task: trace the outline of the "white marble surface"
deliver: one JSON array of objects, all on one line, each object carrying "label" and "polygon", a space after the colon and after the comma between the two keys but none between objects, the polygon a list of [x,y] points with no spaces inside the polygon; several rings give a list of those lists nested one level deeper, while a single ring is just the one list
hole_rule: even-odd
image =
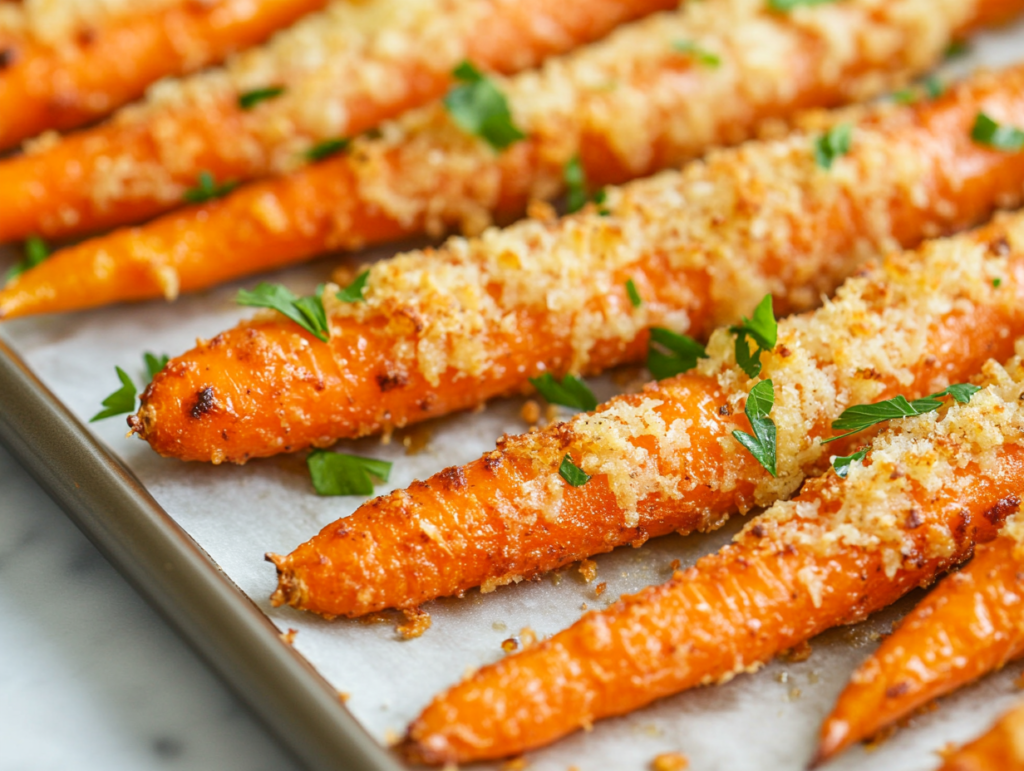
[{"label": "white marble surface", "polygon": [[150,609],[8,453],[0,447],[0,771],[103,770],[193,769],[289,771],[300,767],[278,747],[266,731],[158,615]]}]

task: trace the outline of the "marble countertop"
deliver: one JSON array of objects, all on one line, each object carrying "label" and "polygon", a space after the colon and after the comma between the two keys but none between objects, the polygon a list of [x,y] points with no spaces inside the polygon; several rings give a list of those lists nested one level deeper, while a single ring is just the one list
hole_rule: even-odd
[{"label": "marble countertop", "polygon": [[182,640],[132,589],[9,454],[0,447],[0,742],[0,770],[11,771],[85,770],[214,769],[221,771],[289,771],[300,767]]}]

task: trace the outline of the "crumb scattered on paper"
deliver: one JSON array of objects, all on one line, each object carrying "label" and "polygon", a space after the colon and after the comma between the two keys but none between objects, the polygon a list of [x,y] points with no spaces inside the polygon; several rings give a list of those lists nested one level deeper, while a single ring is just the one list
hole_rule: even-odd
[{"label": "crumb scattered on paper", "polygon": [[598,572],[598,567],[595,561],[588,559],[583,559],[579,565],[579,571],[588,584],[596,579]]},{"label": "crumb scattered on paper", "polygon": [[520,645],[520,640],[516,637],[511,637],[501,642],[502,649],[507,653],[512,653],[519,649]]},{"label": "crumb scattered on paper", "polygon": [[397,625],[395,629],[397,633],[407,640],[418,638],[431,627],[431,619],[429,613],[418,608],[404,609],[402,612],[406,622]]},{"label": "crumb scattered on paper", "polygon": [[525,402],[521,408],[520,415],[525,423],[531,427],[539,423],[541,419],[541,410],[538,402],[532,399]]},{"label": "crumb scattered on paper", "polygon": [[689,766],[688,758],[683,754],[675,752],[669,752],[660,754],[654,758],[651,764],[652,771],[682,771]]},{"label": "crumb scattered on paper", "polygon": [[783,650],[779,655],[780,659],[788,662],[797,663],[805,661],[812,655],[812,648],[808,641],[804,641],[790,649]]},{"label": "crumb scattered on paper", "polygon": [[595,588],[595,596],[599,597],[604,594],[607,588],[607,582],[600,582]]},{"label": "crumb scattered on paper", "polygon": [[295,638],[299,631],[293,628],[289,628],[286,632],[279,635],[282,641],[289,645],[294,645]]}]

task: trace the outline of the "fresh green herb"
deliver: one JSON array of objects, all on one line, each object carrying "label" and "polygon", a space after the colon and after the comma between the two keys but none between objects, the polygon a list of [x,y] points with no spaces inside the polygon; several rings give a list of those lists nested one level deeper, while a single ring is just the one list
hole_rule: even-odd
[{"label": "fresh green herb", "polygon": [[35,236],[31,236],[24,243],[24,258],[7,271],[4,281],[9,281],[44,262],[50,256],[50,249],[42,238]]},{"label": "fresh green herb", "polygon": [[1003,279],[998,277],[993,279],[992,280],[992,285],[994,288],[998,288],[1002,285],[1003,281]]},{"label": "fresh green herb", "polygon": [[773,383],[771,379],[758,382],[748,394],[745,413],[753,431],[752,435],[739,430],[734,430],[733,435],[773,477],[777,476],[776,461],[777,463],[776,427],[773,421],[768,417],[774,405],[774,390]]},{"label": "fresh green herb", "polygon": [[770,10],[780,12],[788,12],[798,7],[805,6],[812,6],[835,2],[838,0],[768,0],[768,6]]},{"label": "fresh green herb", "polygon": [[969,53],[971,49],[970,43],[965,40],[953,40],[947,47],[944,53],[945,58],[949,59],[961,57]]},{"label": "fresh green herb", "polygon": [[979,144],[985,145],[1006,152],[1017,152],[1024,148],[1024,131],[1016,127],[1001,125],[985,113],[979,112],[975,120],[971,133],[972,140]]},{"label": "fresh green herb", "polygon": [[[743,318],[740,325],[730,327],[730,331],[736,335],[735,352],[737,364],[751,378],[756,377],[761,371],[761,352],[774,350],[777,340],[777,322],[773,314],[772,295],[768,293],[754,310],[752,319]],[[747,338],[755,343],[756,347],[752,351]]]},{"label": "fresh green herb", "polygon": [[655,380],[662,380],[693,369],[700,358],[707,358],[705,348],[691,337],[662,328],[655,327],[650,329],[650,337],[648,349],[647,366]]},{"label": "fresh green herb", "polygon": [[838,476],[844,479],[847,477],[852,463],[863,460],[871,448],[867,446],[848,456],[832,456],[831,462]]},{"label": "fresh green herb", "polygon": [[546,372],[536,378],[530,378],[530,382],[548,402],[580,410],[589,411],[596,409],[598,402],[591,390],[583,381],[572,375],[566,375],[560,383],[550,373]]},{"label": "fresh green herb", "polygon": [[321,298],[323,287],[319,285],[314,295],[310,297],[299,298],[281,284],[259,283],[253,291],[240,290],[236,298],[237,304],[244,306],[266,308],[278,311],[325,343],[329,340],[326,314]]},{"label": "fresh green herb", "polygon": [[688,55],[700,64],[710,68],[717,68],[721,66],[722,60],[718,55],[703,48],[693,41],[685,40],[678,40],[671,45],[675,51]]},{"label": "fresh green herb", "polygon": [[169,356],[165,354],[163,355],[156,355],[149,352],[144,352],[144,361],[149,377],[149,381],[152,381],[155,376],[166,367],[169,361]]},{"label": "fresh green herb", "polygon": [[897,103],[909,105],[917,102],[923,97],[930,99],[935,99],[941,96],[945,91],[946,86],[940,79],[934,76],[929,76],[922,81],[920,85],[895,92],[892,96]]},{"label": "fresh green herb", "polygon": [[260,102],[278,97],[285,92],[285,88],[280,86],[275,86],[251,90],[240,94],[238,98],[238,105],[243,110],[250,110]]},{"label": "fresh green herb", "polygon": [[364,300],[364,293],[370,270],[363,270],[354,280],[350,285],[336,293],[336,298],[342,302],[351,303],[359,302]]},{"label": "fresh green herb", "polygon": [[924,79],[922,86],[926,95],[930,99],[935,99],[945,94],[946,86],[941,79],[933,75]]},{"label": "fresh green herb", "polygon": [[201,171],[198,177],[197,186],[186,191],[183,196],[185,201],[191,203],[202,203],[226,196],[238,186],[238,182],[229,182],[218,184],[212,174],[208,171]]},{"label": "fresh green herb", "polygon": [[582,209],[588,201],[586,174],[578,154],[572,157],[565,165],[563,169],[563,179],[567,187],[566,207],[568,212],[572,213]]},{"label": "fresh green herb", "polygon": [[454,122],[467,132],[483,139],[496,150],[502,150],[512,144],[525,138],[525,134],[514,125],[506,97],[493,83],[468,61],[464,61],[453,70],[453,77],[462,84],[452,89],[444,98],[444,103]]},{"label": "fresh green herb", "polygon": [[103,400],[102,405],[104,409],[91,418],[89,422],[94,422],[119,415],[133,412],[135,408],[137,389],[130,377],[119,367],[114,367],[122,386]]},{"label": "fresh green herb", "polygon": [[569,454],[565,454],[559,468],[559,475],[570,485],[574,487],[579,487],[585,485],[592,478],[574,464]]},{"label": "fresh green herb", "polygon": [[307,464],[314,489],[320,496],[372,495],[374,491],[373,477],[386,484],[390,474],[392,463],[369,458],[317,449],[311,452],[307,459]]},{"label": "fresh green herb", "polygon": [[962,404],[968,404],[971,398],[981,388],[968,384],[953,384],[941,391],[920,399],[909,401],[901,395],[874,404],[856,405],[845,410],[832,425],[832,429],[847,432],[822,442],[822,444],[833,442],[890,420],[920,415],[936,411],[943,405],[942,399],[948,396]]},{"label": "fresh green herb", "polygon": [[635,284],[633,279],[629,278],[625,284],[627,294],[631,303],[634,308],[638,308],[642,306],[643,301]]},{"label": "fresh green herb", "polygon": [[852,143],[853,128],[851,124],[845,123],[834,126],[823,135],[815,140],[813,146],[816,163],[823,169],[830,170],[837,159],[849,153]]},{"label": "fresh green herb", "polygon": [[307,159],[312,162],[320,161],[344,151],[348,148],[350,141],[348,138],[336,138],[322,141],[307,150],[305,154]]}]

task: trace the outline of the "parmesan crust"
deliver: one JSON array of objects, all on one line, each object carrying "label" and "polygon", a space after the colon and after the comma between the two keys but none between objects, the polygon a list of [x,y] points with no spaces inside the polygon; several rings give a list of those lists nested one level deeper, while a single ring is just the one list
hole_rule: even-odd
[{"label": "parmesan crust", "polygon": [[198,2],[209,5],[214,4],[219,0],[21,0],[17,3],[0,3],[0,33],[9,32],[48,45],[57,45],[66,41],[74,41],[78,36],[100,28],[121,17],[143,15],[188,2]]}]

